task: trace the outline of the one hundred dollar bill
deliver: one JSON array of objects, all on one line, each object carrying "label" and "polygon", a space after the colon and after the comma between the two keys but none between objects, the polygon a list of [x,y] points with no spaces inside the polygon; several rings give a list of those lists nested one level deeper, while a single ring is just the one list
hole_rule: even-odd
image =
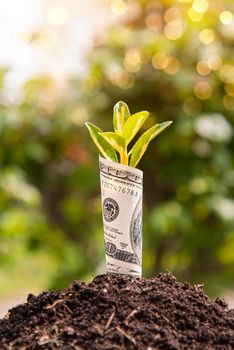
[{"label": "one hundred dollar bill", "polygon": [[141,170],[107,160],[99,157],[102,204],[102,208],[106,257],[106,266],[107,272],[125,274],[136,276],[141,276],[142,270],[142,203],[143,173]]}]

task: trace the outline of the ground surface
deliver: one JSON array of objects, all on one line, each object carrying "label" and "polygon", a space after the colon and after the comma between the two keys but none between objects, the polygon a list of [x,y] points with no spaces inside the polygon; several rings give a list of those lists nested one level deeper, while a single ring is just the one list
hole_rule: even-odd
[{"label": "ground surface", "polygon": [[136,279],[128,276],[116,275],[103,275],[96,277],[89,285],[76,281],[68,288],[62,291],[52,292],[44,292],[37,297],[29,295],[28,302],[10,310],[6,317],[0,321],[0,349],[62,349],[67,350],[74,349],[105,350],[130,349],[148,350],[165,349],[169,350],[176,349],[202,350],[215,349],[234,349],[234,310],[228,310],[224,301],[220,299],[212,302],[204,293],[201,286],[191,286],[186,283],[178,283],[171,274],[160,274],[154,279]]}]

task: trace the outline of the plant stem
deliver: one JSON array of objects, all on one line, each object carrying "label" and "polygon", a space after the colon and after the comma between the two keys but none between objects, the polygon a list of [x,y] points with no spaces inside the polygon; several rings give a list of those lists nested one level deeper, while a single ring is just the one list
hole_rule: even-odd
[{"label": "plant stem", "polygon": [[120,160],[121,164],[128,165],[128,158],[127,149],[126,147],[120,157],[121,159]]}]

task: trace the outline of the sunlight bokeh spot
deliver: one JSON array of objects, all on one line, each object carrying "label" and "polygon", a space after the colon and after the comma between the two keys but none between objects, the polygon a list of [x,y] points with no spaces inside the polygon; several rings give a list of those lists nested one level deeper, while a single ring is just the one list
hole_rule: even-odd
[{"label": "sunlight bokeh spot", "polygon": [[212,93],[212,86],[210,82],[208,81],[200,81],[198,82],[197,82],[194,88],[194,92],[197,98],[199,98],[201,100],[205,100],[211,97]]},{"label": "sunlight bokeh spot", "polygon": [[164,33],[167,38],[171,40],[177,40],[181,38],[184,33],[184,28],[183,23],[179,20],[174,20],[176,21],[172,21],[167,24],[164,29]]},{"label": "sunlight bokeh spot", "polygon": [[72,122],[78,125],[83,125],[87,120],[88,122],[89,116],[86,108],[82,106],[80,106],[73,110],[70,116]]},{"label": "sunlight bokeh spot", "polygon": [[124,16],[128,11],[128,7],[125,1],[121,0],[113,0],[111,3],[110,7],[113,14],[117,15],[118,16]]},{"label": "sunlight bokeh spot", "polygon": [[208,185],[206,180],[205,182],[205,179],[197,177],[193,179],[192,179],[190,183],[190,186],[191,192],[197,195],[199,195],[207,191],[207,187]]},{"label": "sunlight bokeh spot", "polygon": [[173,75],[179,72],[180,68],[180,61],[174,57],[169,57],[168,59],[167,66],[164,70],[167,74],[172,75]]},{"label": "sunlight bokeh spot", "polygon": [[226,64],[222,66],[219,73],[221,80],[227,83],[234,84],[234,65],[228,64]]},{"label": "sunlight bokeh spot", "polygon": [[220,17],[219,15],[220,20],[224,25],[228,25],[232,23],[233,19],[233,14],[229,11],[223,11],[222,13],[221,11]]},{"label": "sunlight bokeh spot", "polygon": [[234,96],[226,95],[223,98],[223,103],[226,109],[231,110],[229,111],[234,111]]},{"label": "sunlight bokeh spot", "polygon": [[222,62],[223,64],[222,58],[218,55],[214,54],[216,55],[212,55],[208,57],[207,61],[209,68],[213,70],[217,70],[221,68],[222,66]]},{"label": "sunlight bokeh spot", "polygon": [[141,58],[141,54],[139,49],[137,48],[131,48],[133,49],[129,49],[126,54],[123,62],[126,69],[130,72],[137,72],[141,67],[142,62]]},{"label": "sunlight bokeh spot", "polygon": [[223,115],[219,113],[216,113],[212,114],[205,114],[199,117],[196,121],[195,128],[197,133],[202,137],[209,140],[219,142],[224,142],[229,141],[232,136],[233,133],[231,125]]},{"label": "sunlight bokeh spot", "polygon": [[131,74],[118,65],[113,63],[107,67],[106,72],[107,75],[112,84],[124,89],[130,88],[133,85],[134,81],[134,80]]},{"label": "sunlight bokeh spot", "polygon": [[[214,207],[215,209],[224,219],[229,220],[233,220],[234,218],[234,201],[231,199],[223,197],[217,197],[215,201],[214,202]],[[224,252],[222,258],[225,262],[230,264],[234,262],[234,257],[231,242],[229,244],[223,247],[222,251],[220,248],[220,252]],[[224,247],[226,248],[225,250]]]},{"label": "sunlight bokeh spot", "polygon": [[199,35],[199,39],[201,42],[202,43],[207,45],[208,44],[212,44],[210,43],[214,42],[215,38],[215,34],[213,30],[208,28],[203,30],[202,30]]},{"label": "sunlight bokeh spot", "polygon": [[230,84],[226,83],[225,86],[225,90],[227,93],[229,95],[234,97],[234,84]]},{"label": "sunlight bokeh spot", "polygon": [[162,17],[157,13],[152,13],[148,15],[146,19],[146,25],[150,30],[157,31],[161,29],[162,27]]},{"label": "sunlight bokeh spot", "polygon": [[211,70],[210,69],[209,65],[208,64],[205,60],[202,60],[198,62],[196,68],[197,71],[200,75],[205,76],[209,75]]},{"label": "sunlight bokeh spot", "polygon": [[178,7],[173,7],[169,8],[169,9],[165,11],[164,18],[165,22],[168,23],[173,21],[182,19],[183,15],[181,11]]},{"label": "sunlight bokeh spot", "polygon": [[161,70],[166,68],[168,65],[168,60],[169,62],[167,55],[164,53],[159,52],[161,53],[156,53],[152,58],[152,63],[154,68]]},{"label": "sunlight bokeh spot", "polygon": [[197,22],[201,21],[204,15],[203,13],[199,13],[197,12],[191,7],[188,11],[188,17],[189,17],[191,21],[196,22]]},{"label": "sunlight bokeh spot", "polygon": [[207,0],[194,0],[193,4],[192,6],[195,11],[199,13],[205,13],[207,10],[209,5]]}]

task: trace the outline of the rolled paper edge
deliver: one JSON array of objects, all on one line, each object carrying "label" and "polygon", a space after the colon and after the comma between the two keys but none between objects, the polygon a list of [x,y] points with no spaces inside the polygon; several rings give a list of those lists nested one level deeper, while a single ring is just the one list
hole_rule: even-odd
[{"label": "rolled paper edge", "polygon": [[[143,185],[143,171],[137,168],[136,168],[126,165],[108,160],[104,158],[99,155],[99,168],[101,165],[101,163],[108,167],[109,167],[113,166],[118,168],[120,170],[128,172],[133,173],[138,177],[140,181],[139,182],[140,185]],[[100,171],[102,170],[101,168]]]},{"label": "rolled paper edge", "polygon": [[138,168],[132,167],[131,166],[119,163],[106,159],[99,155],[99,160],[100,160],[106,164],[109,165],[114,165],[119,167],[120,169],[124,170],[128,171],[127,170],[135,172],[140,175],[140,173],[143,177],[143,171]]}]

